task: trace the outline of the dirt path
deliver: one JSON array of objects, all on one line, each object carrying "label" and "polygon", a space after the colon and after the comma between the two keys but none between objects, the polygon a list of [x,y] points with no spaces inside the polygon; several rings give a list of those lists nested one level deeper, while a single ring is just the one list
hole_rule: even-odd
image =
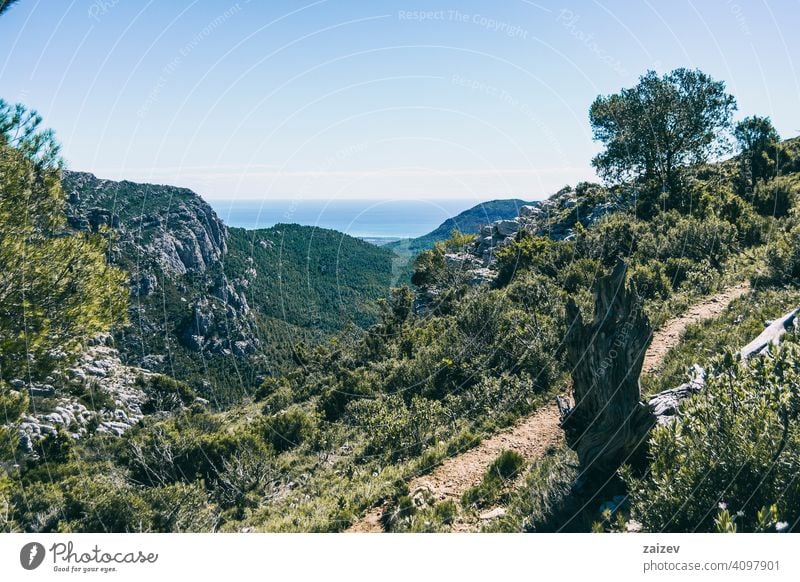
[{"label": "dirt path", "polygon": [[[541,456],[549,446],[563,443],[563,433],[559,427],[559,410],[553,402],[543,407],[517,424],[482,441],[478,446],[459,455],[447,459],[431,473],[413,478],[408,485],[412,495],[419,490],[426,490],[438,500],[460,497],[469,488],[479,483],[487,467],[503,450],[510,449],[519,453],[529,461]],[[718,315],[735,299],[747,293],[750,288],[749,283],[742,283],[691,307],[687,312],[669,321],[656,332],[645,356],[643,372],[650,373],[658,367],[667,353],[679,343],[682,334],[688,325]],[[380,520],[383,508],[377,507],[372,509],[361,519],[345,531],[354,533],[383,532]],[[455,531],[473,531],[476,523],[462,523],[460,527],[454,527]]]},{"label": "dirt path", "polygon": [[[431,473],[413,478],[409,483],[409,490],[412,495],[421,490],[425,490],[438,501],[450,498],[459,498],[469,488],[480,482],[487,467],[503,450],[514,450],[527,459],[533,459],[542,455],[549,446],[557,444],[563,440],[563,434],[559,427],[559,412],[556,404],[548,404],[517,424],[484,440],[476,447],[456,456],[447,459]],[[383,509],[379,507],[371,510],[360,520],[346,531],[350,532],[381,532],[382,528],[379,520]]]},{"label": "dirt path", "polygon": [[653,339],[646,353],[642,369],[642,373],[651,373],[657,369],[668,352],[679,344],[682,334],[689,325],[699,321],[717,316],[735,299],[744,295],[750,291],[750,282],[743,282],[733,287],[729,287],[717,295],[692,306],[683,314],[666,322],[661,328],[654,333]]}]

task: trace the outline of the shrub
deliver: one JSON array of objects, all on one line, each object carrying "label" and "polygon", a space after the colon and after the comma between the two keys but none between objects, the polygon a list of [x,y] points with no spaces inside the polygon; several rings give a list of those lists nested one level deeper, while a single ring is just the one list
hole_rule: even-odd
[{"label": "shrub", "polygon": [[217,530],[220,520],[218,508],[209,500],[209,496],[200,482],[179,483],[153,488],[146,488],[141,491],[141,495],[147,505],[152,511],[152,531],[169,533],[194,532],[208,532]]},{"label": "shrub", "polygon": [[760,215],[779,218],[787,216],[790,210],[795,206],[800,195],[800,179],[795,175],[778,177],[768,182],[761,182],[755,188],[753,196],[753,205]]},{"label": "shrub", "polygon": [[560,275],[563,287],[569,293],[574,293],[580,289],[591,289],[598,277],[602,274],[599,261],[595,259],[581,258],[567,265]]},{"label": "shrub", "polygon": [[445,500],[435,505],[433,512],[435,519],[445,525],[452,525],[458,514],[458,507],[455,501],[451,500]]},{"label": "shrub", "polygon": [[518,452],[511,450],[504,450],[493,462],[490,466],[487,474],[495,474],[501,479],[505,481],[516,477],[519,471],[524,464],[524,459]]},{"label": "shrub", "polygon": [[487,469],[480,484],[466,490],[462,496],[462,504],[466,507],[483,507],[493,502],[500,496],[508,481],[516,477],[525,463],[524,458],[517,452],[510,450],[503,450]]},{"label": "shrub", "polygon": [[317,419],[310,413],[298,406],[293,406],[286,410],[265,419],[263,429],[265,438],[273,447],[279,453],[295,448],[310,438],[317,429]]},{"label": "shrub", "polygon": [[360,370],[343,370],[339,382],[333,382],[325,388],[318,405],[325,419],[329,421],[335,421],[341,418],[350,402],[374,396],[375,390],[369,375]]},{"label": "shrub", "polygon": [[142,406],[142,412],[146,414],[152,414],[160,411],[173,412],[195,401],[196,394],[188,384],[174,379],[168,376],[159,374],[146,378],[140,377],[136,382],[144,391],[146,400]]},{"label": "shrub", "polygon": [[[108,464],[81,465],[70,463],[61,467],[59,481],[29,481],[26,477],[24,486],[14,488],[10,495],[10,505],[13,511],[13,519],[25,532],[100,532],[117,533],[155,531],[154,513],[153,500],[142,497],[143,490],[127,481],[123,472]],[[168,511],[175,511],[176,507],[169,507]]]},{"label": "shrub", "polygon": [[211,482],[223,468],[225,460],[243,449],[250,448],[269,454],[269,450],[264,440],[263,428],[256,423],[230,431],[222,428],[217,420],[204,413],[181,416],[168,421],[163,421],[137,430],[131,434],[124,459],[136,481],[153,486],[183,481],[190,482],[200,479]]},{"label": "shrub", "polygon": [[772,282],[781,284],[800,281],[800,227],[796,226],[790,230],[780,234],[771,242],[767,246],[766,256],[767,270],[767,278]]},{"label": "shrub", "polygon": [[664,267],[661,263],[653,261],[643,265],[637,265],[630,269],[628,276],[630,281],[638,296],[643,299],[664,299],[668,298],[672,290],[672,285],[670,280],[665,271]]},{"label": "shrub", "polygon": [[730,354],[719,360],[708,373],[705,390],[682,405],[682,414],[672,422],[653,429],[650,440],[651,462],[645,477],[634,477],[629,469],[622,472],[628,484],[632,505],[632,515],[648,531],[714,531],[718,509],[729,509],[737,513],[737,531],[754,531],[760,522],[759,511],[774,504],[782,520],[795,524],[800,516],[800,426],[800,345],[792,338],[770,352],[747,363],[739,362]]},{"label": "shrub", "polygon": [[419,455],[428,446],[435,442],[437,430],[443,415],[443,409],[441,403],[418,396],[412,397],[410,405],[406,406],[402,398],[396,394],[380,398],[353,402],[348,408],[348,413],[356,424],[362,428],[369,438],[367,453],[376,455],[393,460]]},{"label": "shrub", "polygon": [[578,465],[574,452],[565,447],[549,449],[545,456],[534,461],[522,484],[510,497],[505,515],[489,523],[485,529],[489,531],[506,532],[553,532],[561,528],[571,531],[580,527],[579,519],[572,521],[575,516],[575,509],[569,506],[569,499],[573,484],[578,475]]}]

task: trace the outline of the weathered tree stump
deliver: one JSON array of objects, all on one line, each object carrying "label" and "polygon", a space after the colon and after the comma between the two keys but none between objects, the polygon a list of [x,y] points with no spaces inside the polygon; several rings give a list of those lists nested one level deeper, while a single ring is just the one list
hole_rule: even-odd
[{"label": "weathered tree stump", "polygon": [[576,304],[570,299],[567,305],[568,329],[566,340],[567,355],[571,368],[574,404],[559,399],[562,426],[569,446],[577,453],[583,473],[577,488],[600,486],[613,476],[620,465],[626,463],[636,465],[643,460],[644,444],[655,419],[649,407],[641,401],[639,378],[646,349],[652,337],[652,330],[638,298],[625,282],[626,266],[620,261],[611,274],[598,280],[595,291],[595,313],[592,323],[585,324]]}]

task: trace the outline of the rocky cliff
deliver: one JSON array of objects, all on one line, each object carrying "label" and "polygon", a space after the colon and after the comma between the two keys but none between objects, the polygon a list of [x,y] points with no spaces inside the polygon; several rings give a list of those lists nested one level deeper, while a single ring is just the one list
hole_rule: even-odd
[{"label": "rocky cliff", "polygon": [[173,373],[194,361],[193,368],[203,365],[197,355],[243,357],[254,352],[258,345],[253,316],[245,296],[225,275],[223,266],[228,250],[228,231],[210,206],[192,191],[183,188],[100,179],[89,173],[65,172],[63,184],[68,200],[66,211],[69,225],[75,229],[103,233],[112,239],[112,248],[109,260],[125,269],[130,274],[130,325],[116,332],[115,339],[122,358],[126,363],[154,370]]}]

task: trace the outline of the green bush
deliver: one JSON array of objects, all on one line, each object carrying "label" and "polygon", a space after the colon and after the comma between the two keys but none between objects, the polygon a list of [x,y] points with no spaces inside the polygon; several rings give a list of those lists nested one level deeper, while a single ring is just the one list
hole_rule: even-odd
[{"label": "green bush", "polygon": [[145,393],[146,399],[141,408],[143,413],[150,414],[161,411],[174,412],[194,402],[197,396],[194,390],[185,383],[174,379],[168,376],[159,374],[147,378],[141,377],[137,379],[137,383]]},{"label": "green bush", "polygon": [[269,454],[270,450],[264,439],[263,427],[255,422],[235,430],[225,430],[217,419],[205,413],[193,414],[184,414],[174,419],[160,422],[134,430],[127,440],[127,450],[124,460],[136,481],[152,486],[174,483],[179,481],[190,482],[200,479],[210,482],[223,470],[225,461],[248,447]]},{"label": "green bush", "polygon": [[800,227],[794,226],[787,232],[779,233],[774,240],[767,245],[766,257],[767,269],[767,277],[769,281],[780,284],[791,283],[796,283],[800,281]]},{"label": "green bush", "polygon": [[480,484],[466,490],[462,496],[462,504],[466,507],[484,507],[494,502],[500,496],[508,481],[517,477],[525,463],[524,458],[517,452],[510,450],[503,450],[487,469]]},{"label": "green bush", "polygon": [[264,421],[263,429],[265,438],[277,452],[284,452],[296,447],[310,439],[317,429],[318,422],[314,415],[298,406],[293,406],[286,410],[268,417]]},{"label": "green bush", "polygon": [[738,531],[755,531],[759,522],[759,511],[774,504],[781,519],[793,525],[800,517],[800,437],[800,345],[792,338],[770,352],[747,363],[737,362],[735,356],[727,354],[708,372],[705,390],[682,405],[681,415],[672,422],[653,429],[650,440],[650,454],[652,459],[645,477],[634,477],[629,469],[622,472],[630,492],[632,517],[641,522],[647,531],[715,531],[718,509],[729,509],[737,514],[736,523]]},{"label": "green bush", "polygon": [[532,236],[521,230],[515,240],[511,243],[497,249],[495,253],[497,263],[498,275],[496,281],[497,286],[501,287],[509,284],[518,273],[529,271],[537,272],[549,277],[555,277],[561,269],[565,267],[572,257],[570,245],[557,242],[545,237]]},{"label": "green bush", "polygon": [[512,493],[506,505],[507,511],[505,515],[487,524],[486,531],[501,532],[554,532],[561,528],[571,531],[580,529],[580,520],[575,520],[575,509],[569,506],[570,493],[578,473],[578,465],[574,452],[564,446],[548,450],[544,456],[534,461],[526,474],[522,485]]},{"label": "green bush", "polygon": [[15,422],[28,408],[29,402],[29,398],[26,393],[10,389],[6,383],[0,380],[0,417],[4,423]]},{"label": "green bush", "polygon": [[339,419],[345,414],[348,404],[359,399],[375,396],[375,388],[369,375],[360,370],[342,370],[339,381],[324,387],[318,406],[326,420],[335,421]]},{"label": "green bush", "polygon": [[637,265],[630,269],[628,276],[633,287],[639,297],[646,300],[653,299],[664,299],[668,298],[672,291],[672,285],[664,267],[660,262],[653,261],[643,265]]},{"label": "green bush", "polygon": [[442,405],[438,402],[415,395],[407,407],[400,395],[389,395],[381,398],[355,401],[348,408],[348,413],[355,423],[363,429],[368,438],[367,453],[394,460],[406,458],[418,455],[427,447],[435,443],[437,432],[443,413]]},{"label": "green bush", "polygon": [[780,176],[768,182],[760,182],[756,187],[753,196],[753,205],[760,215],[778,218],[787,216],[789,212],[797,203],[800,192],[800,178],[796,175]]}]

